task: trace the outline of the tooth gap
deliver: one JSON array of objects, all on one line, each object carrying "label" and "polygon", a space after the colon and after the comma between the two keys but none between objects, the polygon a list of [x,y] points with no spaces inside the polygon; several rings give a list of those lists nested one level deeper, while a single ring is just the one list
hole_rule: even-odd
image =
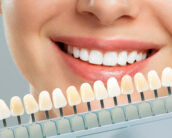
[{"label": "tooth gap", "polygon": [[149,49],[147,52],[147,57],[146,58],[150,57],[154,51],[153,49]]},{"label": "tooth gap", "polygon": [[61,42],[57,42],[58,45],[61,50],[67,53],[67,46],[65,44]]}]

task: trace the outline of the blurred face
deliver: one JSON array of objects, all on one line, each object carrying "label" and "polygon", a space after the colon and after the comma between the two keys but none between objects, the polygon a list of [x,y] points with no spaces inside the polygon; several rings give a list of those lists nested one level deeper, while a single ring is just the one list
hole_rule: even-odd
[{"label": "blurred face", "polygon": [[[171,0],[141,0],[143,1],[135,0],[1,0],[1,4],[7,41],[13,57],[20,70],[33,87],[35,97],[43,90],[47,90],[50,92],[57,87],[61,88],[64,92],[69,85],[75,85],[78,89],[82,82],[88,82],[92,83],[96,80],[101,80],[105,82],[109,77],[113,76],[120,80],[123,75],[128,74],[132,76],[137,72],[142,72],[147,78],[147,72],[153,69],[160,73],[163,68],[167,66],[172,66],[171,58],[172,60],[172,7]],[[112,101],[109,100],[105,103],[110,105]],[[135,92],[134,100],[138,99]],[[124,100],[121,96],[121,104]],[[97,109],[97,103],[93,104]],[[70,109],[66,112],[70,113]]]}]

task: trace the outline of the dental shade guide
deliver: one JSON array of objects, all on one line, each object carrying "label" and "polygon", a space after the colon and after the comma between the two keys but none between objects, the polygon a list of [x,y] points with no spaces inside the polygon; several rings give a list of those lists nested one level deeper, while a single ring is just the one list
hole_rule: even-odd
[{"label": "dental shade guide", "polygon": [[162,72],[161,80],[162,86],[167,88],[168,96],[166,100],[165,101],[167,112],[172,112],[172,97],[171,93],[172,79],[172,69],[170,67],[166,67]]},{"label": "dental shade guide", "polygon": [[44,131],[43,136],[46,137],[52,136],[57,134],[56,126],[54,121],[49,120],[49,113],[48,111],[52,109],[52,102],[48,91],[42,91],[39,96],[39,107],[40,111],[44,111],[45,112],[46,122],[45,120],[42,126],[43,131],[43,133]]},{"label": "dental shade guide", "polygon": [[32,122],[27,128],[30,135],[29,134],[29,138],[36,138],[34,137],[38,138],[42,138],[43,137],[42,133],[41,126],[35,122],[36,120],[35,121],[35,116],[34,114],[39,111],[39,106],[35,99],[31,94],[26,94],[28,95],[25,95],[23,99],[26,113],[30,115],[31,117]]},{"label": "dental shade guide", "polygon": [[162,114],[166,112],[167,112],[166,109],[166,108],[164,103],[165,102],[160,99],[158,99],[158,89],[161,88],[161,82],[159,77],[156,71],[152,70],[148,72],[148,79],[150,90],[152,90],[154,93],[155,100],[153,101],[152,106],[152,110],[155,116],[156,115]]},{"label": "dental shade guide", "polygon": [[88,83],[83,83],[80,88],[81,98],[83,103],[87,103],[87,105],[88,113],[84,116],[85,120],[85,124],[87,129],[94,128],[94,127],[98,127],[99,125],[97,115],[95,113],[91,112],[91,104],[90,102],[94,101],[95,97],[95,96],[90,84]]},{"label": "dental shade guide", "polygon": [[57,130],[58,132],[58,134],[68,133],[71,132],[71,128],[70,123],[68,119],[64,118],[63,111],[63,106],[64,108],[67,104],[66,98],[64,96],[61,90],[62,89],[56,88],[53,92],[52,96],[53,98],[53,104],[55,108],[55,109],[59,109],[60,117],[56,122],[56,126],[58,126]]},{"label": "dental shade guide", "polygon": [[146,103],[145,100],[144,92],[148,90],[149,88],[147,81],[142,73],[136,73],[134,77],[134,80],[136,87],[137,92],[140,93],[140,97],[142,102],[138,104],[139,116],[140,118],[147,117],[152,115],[152,110],[150,105],[147,101]]},{"label": "dental shade guide", "polygon": [[[6,124],[3,120],[9,117],[10,113],[4,108],[0,109],[0,119],[5,126],[0,130],[0,138],[46,138],[64,138],[68,137],[72,138],[81,137],[87,138],[104,137],[117,137],[124,138],[128,137],[137,138],[154,137],[158,138],[167,137],[171,137],[171,134],[169,130],[172,126],[172,120],[171,116],[172,106],[171,90],[172,78],[172,71],[169,67],[164,74],[162,73],[161,81],[157,76],[156,72],[152,71],[148,73],[148,83],[146,80],[143,75],[144,74],[139,73],[135,74],[134,78],[134,82],[136,87],[136,91],[140,94],[141,101],[137,103],[133,103],[131,96],[134,90],[133,83],[130,76],[124,76],[121,82],[121,86],[120,88],[116,79],[112,77],[107,82],[107,90],[102,81],[98,81],[94,83],[93,91],[91,85],[87,83],[81,84],[80,91],[81,97],[80,97],[78,92],[74,86],[70,86],[67,90],[67,96],[69,105],[73,108],[75,114],[68,116],[63,116],[63,108],[68,104],[62,92],[59,88],[54,90],[52,96],[53,101],[53,105],[59,112],[59,117],[53,119],[49,119],[48,111],[52,109],[52,104],[51,99],[48,92],[44,91],[40,93],[39,100],[39,110],[43,111],[47,113],[47,120],[41,121],[36,121],[33,115],[38,111],[38,106],[34,101],[32,95],[27,95],[24,101],[25,109],[26,113],[32,117],[32,122],[24,125],[20,124],[20,118],[18,122],[20,125],[10,128],[6,128]],[[16,117],[23,115],[24,109],[21,101],[19,97],[13,97],[13,100],[11,100],[11,114]],[[104,107],[104,99],[108,97],[112,97],[114,103],[114,107],[106,109]],[[128,99],[128,105],[118,105],[118,96],[121,94],[125,94]],[[84,113],[77,113],[77,107],[81,102],[81,98],[82,102],[87,105],[88,112]],[[93,111],[91,108],[91,102],[95,100],[95,98],[100,101],[101,109],[97,111]],[[158,89],[163,86],[167,88],[168,96],[166,97],[160,98],[158,94]],[[146,100],[144,95],[148,89],[153,90],[155,95],[155,99],[150,100]],[[2,104],[0,99],[0,104],[3,108]],[[153,132],[151,133],[144,133],[146,132]]]},{"label": "dental shade guide", "polygon": [[134,88],[131,76],[127,75],[126,75],[122,78],[121,83],[121,88],[122,94],[123,94],[127,95],[128,103],[128,104],[125,109],[126,116],[126,120],[128,121],[130,120],[137,119],[139,118],[138,111],[137,107],[132,104],[131,97],[132,92],[133,94]]},{"label": "dental shade guide", "polygon": [[99,80],[95,82],[94,81],[94,86],[93,86],[95,94],[96,100],[99,100],[100,102],[101,107],[101,111],[98,112],[99,124],[101,126],[109,124],[113,123],[112,122],[111,115],[109,111],[105,109],[104,108],[104,102],[103,100],[108,97],[108,94],[103,82]]},{"label": "dental shade guide", "polygon": [[11,116],[11,115],[10,111],[6,103],[1,99],[0,100],[0,106],[1,104],[0,113],[0,120],[2,120],[3,126],[3,131],[0,132],[0,138],[14,138],[13,131],[8,128],[7,127],[7,120],[5,120]]},{"label": "dental shade guide", "polygon": [[112,119],[113,123],[117,123],[122,122],[126,120],[124,113],[124,110],[118,107],[118,104],[117,97],[120,96],[121,92],[118,82],[116,79],[117,78],[112,77],[108,79],[107,84],[107,89],[109,97],[112,97],[113,98],[114,106],[114,107],[111,112],[112,116]]},{"label": "dental shade guide", "polygon": [[81,102],[81,97],[80,97],[76,88],[77,87],[71,86],[66,90],[67,96],[67,100],[68,98],[69,105],[73,107],[74,116],[71,118],[70,123],[71,121],[72,131],[77,131],[85,129],[85,125],[82,117],[77,114],[77,109],[76,105],[80,104]]}]

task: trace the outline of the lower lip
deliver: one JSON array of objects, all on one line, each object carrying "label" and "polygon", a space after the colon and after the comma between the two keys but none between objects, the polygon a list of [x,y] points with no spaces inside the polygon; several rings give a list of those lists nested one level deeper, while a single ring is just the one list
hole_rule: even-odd
[{"label": "lower lip", "polygon": [[64,61],[73,72],[77,75],[87,80],[92,81],[101,80],[105,82],[111,77],[115,77],[119,82],[123,76],[127,74],[131,76],[134,76],[134,74],[141,71],[148,63],[152,57],[152,56],[142,61],[138,62],[135,63],[130,65],[124,66],[118,66],[110,67],[98,65],[94,65],[87,62],[85,62],[79,59],[77,59],[70,55],[64,52],[55,44],[60,54]]}]

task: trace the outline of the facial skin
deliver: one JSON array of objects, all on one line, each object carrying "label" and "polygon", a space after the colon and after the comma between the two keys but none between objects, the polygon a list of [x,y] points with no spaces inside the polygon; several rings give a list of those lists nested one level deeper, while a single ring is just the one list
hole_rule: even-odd
[{"label": "facial skin", "polygon": [[[92,6],[90,0],[1,0],[1,6],[6,36],[10,50],[16,64],[22,73],[31,85],[31,90],[34,96],[38,99],[39,92],[43,90],[47,90],[51,93],[57,87],[61,88],[65,95],[66,88],[70,85],[75,85],[79,91],[79,86],[84,82],[88,82],[92,83],[92,81],[81,77],[72,71],[66,64],[51,40],[52,36],[88,37],[91,38],[114,39],[119,38],[143,41],[154,43],[163,46],[159,51],[147,65],[141,71],[146,76],[148,71],[155,69],[160,74],[163,68],[167,66],[172,67],[172,24],[172,7],[171,0],[140,0],[94,0]],[[82,104],[78,106],[78,110],[81,112],[86,110],[86,104]],[[125,103],[126,99],[126,96],[119,96],[119,104]],[[68,107],[64,110],[66,115],[72,113],[72,108]],[[111,100],[107,100],[104,104],[108,107],[113,105]],[[139,96],[135,93],[133,96],[133,101],[137,101]],[[93,109],[99,108],[99,104],[95,102],[92,104],[94,105]],[[51,111],[51,117],[56,117],[56,111]],[[146,97],[152,97],[151,91]],[[159,95],[166,95],[162,92],[162,88]],[[40,116],[37,116],[37,119],[44,119]]]}]

